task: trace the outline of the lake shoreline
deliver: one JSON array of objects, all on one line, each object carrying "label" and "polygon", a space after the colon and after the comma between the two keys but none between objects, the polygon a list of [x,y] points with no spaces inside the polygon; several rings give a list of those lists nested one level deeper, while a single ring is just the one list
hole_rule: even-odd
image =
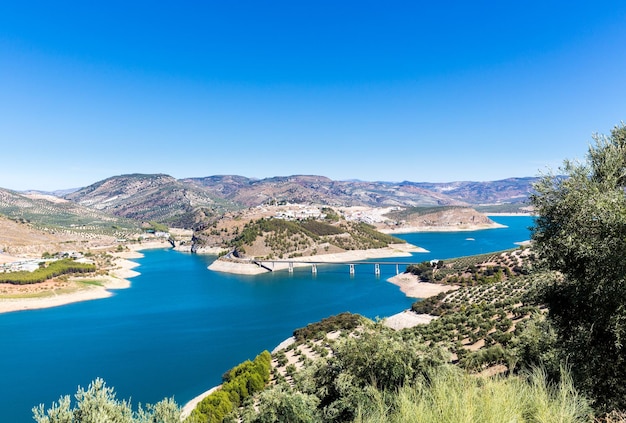
[{"label": "lake shoreline", "polygon": [[114,268],[110,270],[107,275],[101,275],[71,278],[70,281],[77,285],[84,281],[95,281],[99,284],[87,284],[72,292],[64,293],[48,292],[42,291],[40,297],[29,297],[28,286],[18,286],[23,289],[24,297],[10,298],[0,298],[0,314],[13,312],[33,310],[57,307],[79,302],[108,298],[114,295],[115,290],[131,288],[130,279],[141,274],[134,269],[140,265],[132,260],[144,257],[140,250],[166,248],[170,247],[169,243],[155,242],[129,245],[130,251],[112,253],[113,257]]},{"label": "lake shoreline", "polygon": [[387,281],[399,287],[401,291],[409,298],[422,299],[432,297],[444,292],[455,290],[459,288],[459,285],[430,283],[428,282],[421,282],[418,276],[408,273],[402,273],[388,279]]},{"label": "lake shoreline", "polygon": [[[393,277],[387,279],[388,282],[398,286],[407,297],[425,299],[439,294],[460,288],[456,285],[446,285],[422,282],[419,279],[416,275],[402,273]],[[422,324],[427,324],[437,317],[426,314],[418,314],[408,309],[390,316],[384,317],[383,322],[384,325],[393,329],[398,330],[411,327]],[[183,405],[182,409],[181,418],[183,419],[189,416],[193,410],[202,400],[221,387],[220,384],[198,395]],[[272,350],[272,354],[292,344],[296,340],[292,337],[286,339],[279,344]]]},{"label": "lake shoreline", "polygon": [[394,228],[379,228],[378,231],[389,235],[398,234],[418,233],[427,232],[469,232],[492,229],[506,228],[506,225],[499,224],[494,222],[495,223],[476,225],[469,225],[441,226],[405,226]]}]

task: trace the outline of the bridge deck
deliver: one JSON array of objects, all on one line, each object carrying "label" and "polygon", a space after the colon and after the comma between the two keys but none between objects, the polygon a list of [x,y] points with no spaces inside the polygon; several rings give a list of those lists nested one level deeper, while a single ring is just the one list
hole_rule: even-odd
[{"label": "bridge deck", "polygon": [[324,264],[333,265],[333,264],[340,265],[348,265],[352,264],[357,265],[372,265],[376,264],[383,265],[403,265],[420,264],[417,262],[399,262],[377,261],[344,261],[340,262],[332,261],[309,261],[287,260],[273,260],[265,259],[261,260],[255,259],[254,262],[263,263],[280,263],[307,264],[326,265]]}]

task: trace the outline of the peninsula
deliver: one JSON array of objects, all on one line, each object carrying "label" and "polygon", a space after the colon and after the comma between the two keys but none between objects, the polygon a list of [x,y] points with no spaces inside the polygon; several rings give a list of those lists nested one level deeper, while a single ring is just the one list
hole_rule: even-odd
[{"label": "peninsula", "polygon": [[[421,228],[447,230],[472,230],[501,227],[487,217],[471,209],[455,207],[445,208],[413,209],[357,207],[337,207],[302,205],[268,206],[254,208],[214,221],[210,227],[195,234],[194,247],[197,252],[222,246],[221,257],[209,266],[210,270],[242,274],[257,274],[275,270],[283,270],[293,266],[310,266],[314,263],[325,263],[359,261],[373,258],[406,257],[413,253],[428,252],[387,233],[415,232]],[[271,263],[271,267],[262,263]]]}]

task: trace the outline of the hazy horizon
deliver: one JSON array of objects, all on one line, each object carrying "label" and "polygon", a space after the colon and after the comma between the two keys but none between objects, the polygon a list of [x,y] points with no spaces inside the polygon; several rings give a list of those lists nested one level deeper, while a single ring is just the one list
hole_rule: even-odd
[{"label": "hazy horizon", "polygon": [[593,133],[607,133],[626,116],[626,57],[619,53],[626,44],[626,3],[617,1],[581,2],[527,2],[516,4],[493,1],[426,5],[415,2],[330,2],[181,2],[165,6],[151,2],[108,2],[100,6],[76,1],[53,3],[24,1],[0,4],[0,133],[2,161],[0,188],[48,191],[86,186],[112,176],[131,173],[164,173],[179,179],[196,175],[238,174],[261,179],[278,175],[315,174],[337,180],[450,182],[467,180],[486,181],[537,175],[549,169],[556,170],[564,159],[583,159]]},{"label": "hazy horizon", "polygon": [[[416,181],[404,180],[400,181],[384,180],[344,179],[336,179],[328,178],[334,181],[341,182],[355,182],[378,183],[387,183],[394,184],[407,182],[410,183],[423,183],[446,184],[451,184],[463,182],[493,182],[510,179],[522,179],[536,177],[534,176],[515,176],[491,180],[472,180],[468,179],[464,180],[436,181]],[[107,179],[115,177],[131,175],[136,173],[112,175],[103,179],[91,182],[85,185],[72,187],[67,187],[51,189],[41,189],[35,188],[17,189],[10,187],[0,187],[1,188],[11,190],[18,192],[43,192],[47,193],[69,191],[76,191]],[[162,174],[167,176],[171,176],[178,180],[187,179],[194,179],[218,176],[232,176],[243,177],[252,180],[261,180],[275,178],[284,178],[298,176],[306,176],[327,177],[324,175],[301,174],[285,175],[275,175],[264,178],[250,177],[244,175],[228,174],[197,176],[189,176],[181,178],[176,178],[172,175]],[[157,175],[162,173],[141,174],[144,175]]]}]

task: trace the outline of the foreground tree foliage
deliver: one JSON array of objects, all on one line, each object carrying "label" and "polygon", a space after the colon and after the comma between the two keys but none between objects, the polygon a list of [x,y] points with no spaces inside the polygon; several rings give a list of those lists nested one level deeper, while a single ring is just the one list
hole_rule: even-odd
[{"label": "foreground tree foliage", "polygon": [[538,367],[529,372],[516,375],[490,377],[472,374],[457,366],[449,364],[449,358],[445,351],[435,346],[429,346],[417,339],[405,339],[398,333],[376,326],[357,334],[341,338],[333,348],[334,353],[331,357],[318,360],[294,375],[294,386],[283,383],[266,390],[236,416],[232,416],[224,421],[251,423],[271,422],[311,423],[316,422],[357,422],[361,423],[406,422],[438,423],[443,422],[591,422],[593,417],[588,401],[575,389],[567,372],[559,371],[559,383],[552,383],[544,370]]},{"label": "foreground tree foliage", "polygon": [[571,366],[575,383],[593,398],[598,409],[607,410],[626,407],[626,244],[626,128],[623,124],[614,128],[609,136],[594,136],[595,144],[590,146],[585,163],[565,162],[561,176],[547,175],[535,187],[536,192],[531,199],[538,216],[533,232],[534,247],[546,266],[559,272],[563,276],[546,288],[544,299],[549,308],[549,317],[557,331],[559,348],[562,356]]},{"label": "foreground tree foliage", "polygon": [[133,412],[130,401],[117,399],[113,388],[107,387],[105,381],[99,378],[92,382],[86,391],[80,387],[75,395],[76,403],[74,407],[69,396],[64,396],[60,398],[58,403],[54,403],[50,409],[45,410],[43,403],[33,409],[34,420],[38,423],[106,423],[110,422],[121,423],[180,423],[180,409],[173,399],[165,399],[153,405],[149,404],[144,409],[140,404],[137,412]]}]

